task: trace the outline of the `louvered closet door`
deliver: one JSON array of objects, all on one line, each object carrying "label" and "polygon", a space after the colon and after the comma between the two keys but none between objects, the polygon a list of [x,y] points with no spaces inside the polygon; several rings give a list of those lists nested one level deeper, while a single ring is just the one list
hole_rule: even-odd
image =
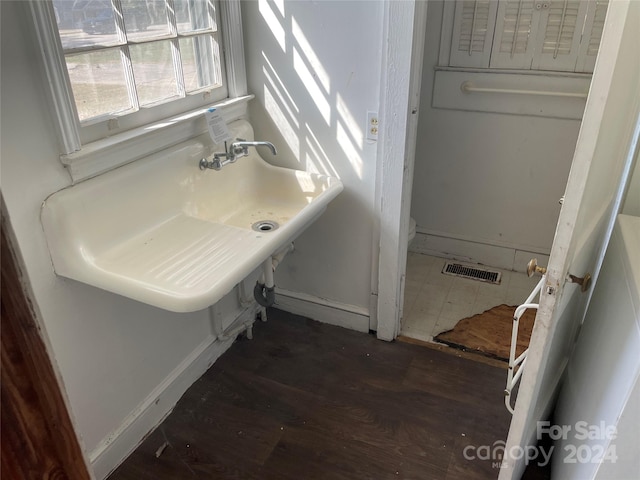
[{"label": "louvered closet door", "polygon": [[581,72],[592,73],[595,65],[596,57],[598,52],[608,6],[609,0],[593,0],[588,2],[586,18],[583,37],[578,56],[576,68],[576,72]]},{"label": "louvered closet door", "polygon": [[532,69],[575,72],[580,46],[581,36],[587,10],[588,1],[572,0],[544,0],[548,7],[540,9],[540,25],[536,42],[536,51],[532,64]]},{"label": "louvered closet door", "polygon": [[538,30],[540,16],[536,8],[537,1],[529,0],[501,0],[499,3],[490,66],[494,68],[517,69],[530,69],[535,51],[535,36]]},{"label": "louvered closet door", "polygon": [[450,57],[450,66],[461,67],[488,68],[491,55],[491,47],[498,4],[496,0],[464,0],[456,2]]}]

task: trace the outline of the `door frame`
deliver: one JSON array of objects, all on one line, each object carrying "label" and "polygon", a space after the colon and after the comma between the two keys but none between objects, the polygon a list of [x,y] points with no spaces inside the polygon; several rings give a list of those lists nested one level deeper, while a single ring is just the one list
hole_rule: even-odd
[{"label": "door frame", "polygon": [[51,360],[26,275],[5,207],[4,200],[0,198],[1,206],[1,235],[2,279],[1,283],[2,375],[2,407],[1,412],[3,433],[1,453],[2,461],[2,474],[9,478],[47,478],[60,476],[81,480],[89,480],[93,478],[88,461],[80,445],[57,369]]},{"label": "door frame", "polygon": [[411,198],[419,108],[427,8],[428,0],[397,1],[389,0],[384,2],[383,25],[383,42],[379,112],[380,127],[377,154],[375,201],[378,223],[374,229],[378,242],[374,242],[372,277],[372,292],[370,312],[370,329],[376,331],[379,339],[391,341],[398,335],[403,301]]}]

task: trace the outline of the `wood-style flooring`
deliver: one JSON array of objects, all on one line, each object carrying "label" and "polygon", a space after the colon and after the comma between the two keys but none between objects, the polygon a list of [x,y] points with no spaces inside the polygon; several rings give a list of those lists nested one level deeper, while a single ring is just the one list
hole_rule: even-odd
[{"label": "wood-style flooring", "polygon": [[[502,402],[506,369],[462,358],[459,354],[406,343],[379,341],[373,336],[321,323],[270,308],[268,323],[256,322],[253,340],[240,339],[190,388],[165,420],[111,476],[109,480],[216,479],[263,479],[286,480],[329,479],[344,480],[423,479],[452,480],[495,479],[499,470],[488,460],[465,460],[464,447],[487,445],[506,438],[510,417]],[[157,458],[156,453],[166,441],[167,446]]]}]

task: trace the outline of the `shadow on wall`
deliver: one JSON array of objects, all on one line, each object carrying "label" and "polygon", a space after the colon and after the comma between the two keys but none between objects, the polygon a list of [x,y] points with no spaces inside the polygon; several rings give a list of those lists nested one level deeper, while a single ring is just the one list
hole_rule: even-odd
[{"label": "shadow on wall", "polygon": [[[346,34],[331,34],[341,27],[334,24],[329,15],[333,13],[336,21],[340,21],[340,11],[348,2],[327,2],[321,6],[323,18],[313,17],[319,9],[311,3],[258,0],[258,9],[260,21],[261,57],[261,78],[264,109],[281,134],[283,140],[299,163],[294,167],[338,177],[351,174],[336,166],[335,152],[328,152],[320,139],[329,135],[339,147],[357,179],[361,181],[365,175],[364,157],[365,143],[363,126],[365,119],[359,121],[348,105],[346,98],[353,94],[356,67],[349,65],[363,60],[353,59],[352,48],[340,48]],[[283,79],[278,72],[292,72]],[[332,24],[327,29],[323,24],[325,19]],[[375,148],[375,142],[365,140]],[[376,165],[371,165],[371,176]],[[340,56],[346,49],[347,55]],[[309,31],[313,37],[304,34]]]}]

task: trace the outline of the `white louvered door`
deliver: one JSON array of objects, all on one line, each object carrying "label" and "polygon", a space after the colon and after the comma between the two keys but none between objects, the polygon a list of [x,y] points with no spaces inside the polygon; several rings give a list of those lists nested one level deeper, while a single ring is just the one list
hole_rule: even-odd
[{"label": "white louvered door", "polygon": [[540,9],[540,27],[537,33],[536,42],[536,54],[533,58],[531,69],[558,71],[575,71],[582,33],[587,10],[588,2],[577,0],[545,0],[545,7]]},{"label": "white louvered door", "polygon": [[575,72],[593,72],[597,55],[599,48],[609,0],[593,0],[588,2],[587,13],[583,33],[583,38],[580,47]]},{"label": "white louvered door", "polygon": [[532,0],[504,0],[499,3],[496,25],[490,64],[491,68],[520,69],[530,69],[534,53],[535,44],[532,32],[537,32],[540,17],[537,13],[535,7],[536,2]]},{"label": "white louvered door", "polygon": [[498,5],[495,0],[462,0],[456,2],[450,58],[450,66],[463,67],[488,68],[491,55],[492,38],[494,33],[496,13]]},{"label": "white louvered door", "polygon": [[609,0],[457,0],[455,4],[455,11],[453,15],[453,27],[443,29],[444,35],[451,39],[449,66],[456,67],[507,69],[589,73],[593,72]]}]

